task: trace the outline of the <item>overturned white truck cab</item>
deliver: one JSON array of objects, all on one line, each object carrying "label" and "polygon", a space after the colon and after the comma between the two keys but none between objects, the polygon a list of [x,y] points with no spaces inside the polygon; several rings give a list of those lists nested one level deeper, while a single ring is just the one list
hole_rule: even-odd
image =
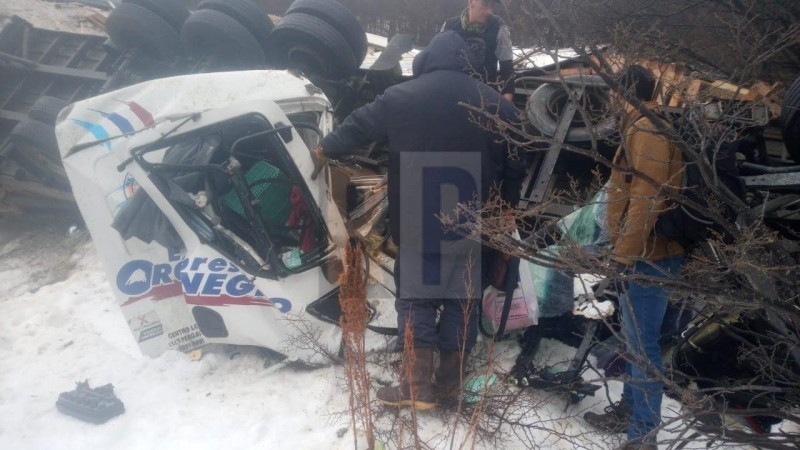
[{"label": "overturned white truck cab", "polygon": [[304,78],[286,71],[248,71],[181,76],[151,81],[75,103],[61,113],[56,128],[62,159],[77,201],[134,338],[144,354],[156,356],[171,348],[185,352],[211,342],[265,347],[310,363],[321,356],[315,348],[296,344],[305,336],[334,351],[339,350],[340,339],[337,279],[342,248],[348,236],[342,214],[332,198],[331,183],[325,176],[312,181],[313,162],[309,151],[332,127],[331,105],[322,92]]}]

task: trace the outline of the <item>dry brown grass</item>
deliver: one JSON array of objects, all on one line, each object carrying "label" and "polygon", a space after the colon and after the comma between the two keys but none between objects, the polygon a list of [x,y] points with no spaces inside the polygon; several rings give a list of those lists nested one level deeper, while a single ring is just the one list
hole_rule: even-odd
[{"label": "dry brown grass", "polygon": [[349,401],[352,423],[354,430],[354,446],[358,448],[356,431],[359,427],[364,430],[370,450],[374,449],[374,428],[370,403],[370,377],[366,367],[365,332],[370,317],[370,313],[366,300],[365,272],[362,259],[363,255],[360,242],[346,245],[345,252],[344,270],[339,278],[340,290],[339,297],[342,313],[340,320],[344,352],[346,377],[349,390]]}]

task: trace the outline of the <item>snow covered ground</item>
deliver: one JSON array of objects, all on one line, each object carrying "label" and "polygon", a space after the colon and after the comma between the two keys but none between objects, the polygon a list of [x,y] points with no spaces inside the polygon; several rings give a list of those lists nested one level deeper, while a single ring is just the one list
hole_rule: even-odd
[{"label": "snow covered ground", "polygon": [[[264,369],[270,360],[260,348],[207,347],[199,360],[173,350],[155,359],[141,356],[117,305],[88,234],[80,230],[69,233],[69,223],[34,222],[17,218],[0,221],[0,438],[0,449],[87,449],[196,448],[345,449],[354,447],[343,366],[333,365],[309,371],[285,367],[278,370]],[[588,430],[578,416],[587,410],[601,411],[606,402],[602,389],[596,399],[590,397],[564,411],[565,401],[531,390],[524,391],[500,385],[496,389],[520,395],[520,404],[536,404],[535,410],[519,413],[542,421],[540,429],[503,435],[502,449],[528,448],[533,441],[545,448],[613,448],[619,437],[608,438]],[[72,390],[76,382],[88,379],[92,387],[112,383],[127,412],[99,426],[59,413],[54,406],[60,392]],[[419,413],[420,433],[437,448],[452,448],[441,432],[445,423],[453,418],[452,413]],[[391,431],[398,417],[393,410],[373,405],[378,429],[391,440],[397,440],[397,431]],[[565,361],[574,350],[556,341],[545,341],[538,357]],[[369,366],[374,384],[391,382],[385,353]],[[515,343],[505,343],[494,349],[507,368],[517,351]],[[560,430],[577,438],[564,440],[550,430]],[[613,398],[619,395],[619,383],[610,383]],[[497,443],[483,443],[475,448],[498,448]],[[678,406],[667,400],[665,415]],[[464,437],[464,429],[455,434]]]},{"label": "snow covered ground", "polygon": [[[73,448],[78,449],[167,447],[194,448],[250,448],[256,446],[278,448],[347,448],[352,440],[337,437],[338,430],[348,425],[328,418],[346,410],[347,400],[340,386],[341,367],[329,367],[309,372],[286,371],[263,375],[265,358],[256,348],[219,349],[205,353],[200,361],[192,361],[188,355],[172,351],[156,359],[141,356],[115,301],[92,245],[84,231],[69,237],[65,226],[3,233],[0,270],[0,338],[0,448]],[[76,381],[88,379],[92,386],[114,383],[116,393],[125,405],[127,413],[101,426],[88,424],[56,412],[54,405],[59,393],[73,389]]]},{"label": "snow covered ground", "polygon": [[[354,447],[343,366],[333,365],[308,371],[286,367],[277,370],[265,352],[258,348],[207,346],[199,359],[172,350],[157,358],[142,357],[117,304],[88,233],[80,229],[70,232],[71,222],[16,218],[0,219],[0,449],[140,449],[144,448],[243,449],[346,449]],[[614,448],[622,436],[608,437],[589,430],[579,417],[587,410],[601,411],[607,403],[603,391],[565,410],[565,399],[496,384],[495,391],[508,395],[519,395],[520,411],[514,412],[538,427],[505,429],[499,441],[479,441],[473,448],[527,449],[533,443],[545,449]],[[101,425],[93,425],[60,413],[54,408],[59,393],[74,389],[76,381],[88,380],[92,387],[112,383],[127,412]],[[87,32],[91,24],[83,19],[94,10],[74,4],[61,5],[29,0],[4,0],[0,6],[0,20],[16,13],[40,27]],[[452,412],[420,412],[418,419],[421,436],[433,448],[459,448],[468,431],[461,426],[453,445],[444,431],[454,421]],[[373,405],[379,436],[393,448],[401,441],[397,418],[407,419],[409,414]],[[369,367],[375,386],[392,382],[387,354],[376,352]],[[538,360],[566,361],[575,350],[555,341],[544,341]],[[518,349],[514,342],[498,343],[493,352],[501,362],[500,369],[509,367]],[[679,405],[667,399],[664,409],[665,417],[673,416]],[[620,383],[610,382],[610,396],[615,399],[619,397]],[[476,353],[485,359],[487,350],[485,341]],[[405,447],[414,446],[407,434],[402,439]],[[365,448],[363,434],[356,431],[361,448]],[[386,342],[372,336],[374,346]],[[566,440],[556,432],[574,437]]]}]

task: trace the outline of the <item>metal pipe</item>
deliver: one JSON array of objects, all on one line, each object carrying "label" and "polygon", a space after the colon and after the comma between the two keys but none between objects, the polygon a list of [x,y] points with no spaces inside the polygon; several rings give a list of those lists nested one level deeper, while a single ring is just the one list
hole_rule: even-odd
[{"label": "metal pipe", "polygon": [[[541,82],[539,83],[563,84],[581,86],[588,86],[604,88],[609,88],[604,82],[585,82],[578,80],[567,80],[562,77],[558,77],[554,78],[550,77],[530,76],[515,78],[515,84],[526,81]],[[597,77],[593,75],[586,75],[587,80],[591,77]]]},{"label": "metal pipe", "polygon": [[776,174],[785,173],[800,172],[800,165],[787,166],[775,167],[767,166],[754,163],[746,162],[741,162],[741,168],[748,169],[761,173],[770,174]]}]

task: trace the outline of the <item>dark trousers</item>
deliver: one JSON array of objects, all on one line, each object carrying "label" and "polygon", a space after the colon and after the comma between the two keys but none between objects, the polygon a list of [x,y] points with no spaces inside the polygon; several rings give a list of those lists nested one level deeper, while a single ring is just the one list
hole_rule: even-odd
[{"label": "dark trousers", "polygon": [[[423,298],[408,298],[398,295],[395,304],[398,317],[398,345],[403,346],[405,342],[405,332],[408,326],[413,334],[413,341],[415,348],[432,348],[444,351],[459,351],[463,349],[466,353],[470,352],[474,346],[477,338],[477,318],[479,303],[479,299],[473,299],[437,298],[433,299]],[[401,286],[401,271],[399,262],[400,258],[396,258],[394,276],[396,286]]]}]

